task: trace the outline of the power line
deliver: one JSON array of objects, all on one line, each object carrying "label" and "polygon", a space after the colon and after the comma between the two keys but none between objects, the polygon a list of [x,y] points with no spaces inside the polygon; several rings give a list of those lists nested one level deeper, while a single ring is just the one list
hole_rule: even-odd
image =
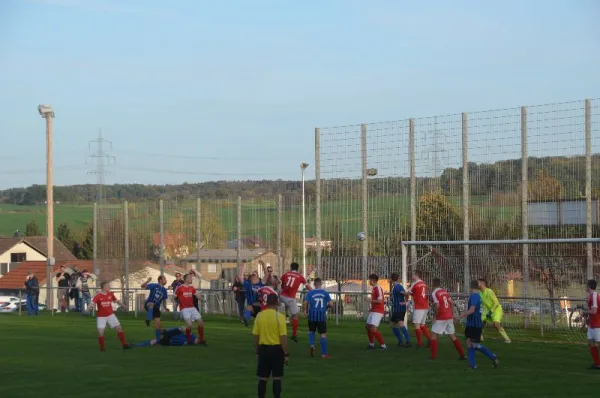
[{"label": "power line", "polygon": [[94,145],[98,146],[95,154],[89,156],[94,164],[96,165],[96,169],[87,173],[97,175],[97,203],[103,203],[104,199],[104,193],[105,177],[108,172],[106,169],[107,164],[115,164],[116,158],[108,153],[103,147],[106,143],[112,151],[112,142],[104,139],[101,130],[99,130],[99,135],[97,139],[89,142],[90,149]]},{"label": "power line", "polygon": [[[24,174],[28,174],[45,173],[47,169],[43,168],[36,168],[34,169],[8,170],[4,170],[0,171],[0,175],[9,175],[18,174],[16,175]],[[86,165],[78,164],[72,164],[74,165],[54,166],[52,170],[75,170],[80,171],[81,169],[86,167]]]},{"label": "power line", "polygon": [[224,173],[204,172],[200,172],[179,170],[157,169],[149,168],[133,167],[129,167],[119,166],[117,169],[122,170],[138,172],[147,172],[169,174],[182,174],[193,175],[216,176],[259,176],[268,177],[277,176],[277,174],[269,173]]},{"label": "power line", "polygon": [[159,158],[185,159],[190,160],[209,160],[216,161],[249,160],[262,161],[260,162],[271,161],[278,161],[287,160],[290,158],[278,157],[267,156],[261,157],[226,157],[194,156],[173,154],[155,153],[150,153],[134,151],[120,150],[116,150],[115,152],[126,154],[134,156],[139,156]]}]

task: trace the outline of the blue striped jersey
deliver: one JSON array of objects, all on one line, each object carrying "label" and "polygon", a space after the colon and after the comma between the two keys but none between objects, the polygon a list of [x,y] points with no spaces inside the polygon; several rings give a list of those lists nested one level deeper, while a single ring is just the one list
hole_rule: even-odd
[{"label": "blue striped jersey", "polygon": [[166,288],[158,283],[151,283],[146,285],[146,289],[150,291],[150,293],[145,303],[153,303],[156,305],[161,305],[162,301],[167,299],[168,295]]},{"label": "blue striped jersey", "polygon": [[331,300],[331,298],[327,291],[320,289],[313,289],[308,292],[305,297],[305,300],[308,304],[308,320],[312,322],[322,322],[326,321],[327,313],[328,306]]},{"label": "blue striped jersey", "polygon": [[259,302],[259,298],[258,291],[260,288],[264,286],[262,282],[257,282],[259,283],[253,284],[248,280],[244,280],[243,286],[245,293],[247,305],[252,305],[258,302]]},{"label": "blue striped jersey", "polygon": [[406,301],[405,290],[401,283],[395,283],[392,289],[391,296],[391,312],[393,313],[402,312],[406,312]]},{"label": "blue striped jersey", "polygon": [[482,301],[481,297],[479,293],[472,293],[469,298],[467,308],[475,307],[475,311],[467,317],[465,325],[467,327],[479,328],[483,328],[483,321],[481,315],[481,307]]},{"label": "blue striped jersey", "polygon": [[[169,342],[170,345],[175,346],[182,346],[186,344],[187,343],[187,339],[186,335],[182,333],[174,336],[170,337]],[[192,342],[196,340],[196,335],[192,334],[191,336]]]}]

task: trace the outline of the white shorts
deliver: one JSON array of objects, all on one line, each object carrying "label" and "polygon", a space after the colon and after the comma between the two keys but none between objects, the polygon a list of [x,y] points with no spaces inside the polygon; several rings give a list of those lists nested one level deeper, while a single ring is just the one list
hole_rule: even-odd
[{"label": "white shorts", "polygon": [[297,315],[298,311],[298,304],[295,298],[291,298],[283,296],[282,297],[281,295],[280,300],[284,305],[287,311],[288,310],[291,314],[292,315]]},{"label": "white shorts", "polygon": [[195,307],[191,307],[193,308],[186,308],[181,310],[181,314],[185,322],[191,322],[202,321],[202,319],[201,315]]},{"label": "white shorts", "polygon": [[119,326],[120,326],[120,324],[115,314],[112,314],[107,317],[97,317],[97,329],[105,329],[108,323],[109,327],[113,329]]},{"label": "white shorts", "polygon": [[366,323],[373,326],[378,327],[380,323],[383,318],[383,314],[381,313],[373,312],[369,312],[369,314]]},{"label": "white shorts", "polygon": [[597,343],[600,343],[600,328],[589,328],[588,326],[587,337],[588,341],[593,341]]},{"label": "white shorts", "polygon": [[425,324],[426,322],[427,317],[428,309],[415,309],[413,313],[412,320],[413,318],[413,324]]},{"label": "white shorts", "polygon": [[455,334],[455,328],[454,323],[452,319],[448,320],[435,320],[432,326],[431,331],[436,334],[441,335],[446,334],[450,335]]}]

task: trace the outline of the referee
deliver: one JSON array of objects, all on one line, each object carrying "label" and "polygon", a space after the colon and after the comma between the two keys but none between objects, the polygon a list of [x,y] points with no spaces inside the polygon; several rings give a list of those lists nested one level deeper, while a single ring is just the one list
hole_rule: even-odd
[{"label": "referee", "polygon": [[253,330],[255,350],[258,361],[257,369],[258,385],[258,398],[265,398],[268,378],[273,377],[273,394],[274,398],[280,398],[282,389],[282,379],[284,371],[284,364],[288,364],[288,351],[286,335],[287,333],[285,320],[285,316],[277,312],[279,301],[277,294],[270,294],[267,298],[267,309],[259,313],[254,322]]}]

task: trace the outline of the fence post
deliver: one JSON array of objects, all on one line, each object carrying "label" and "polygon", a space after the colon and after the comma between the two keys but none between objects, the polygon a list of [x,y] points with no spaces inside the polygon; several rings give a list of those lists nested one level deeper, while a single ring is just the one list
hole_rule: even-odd
[{"label": "fence post", "polygon": [[322,232],[321,227],[321,180],[320,176],[321,172],[320,167],[320,129],[315,127],[315,184],[316,192],[315,209],[316,223],[315,227],[316,243],[316,277],[322,277],[322,268],[321,257],[322,253],[321,248],[321,236]]},{"label": "fence post", "polygon": [[[542,338],[544,335],[544,316],[543,301],[540,297],[539,301],[540,313],[540,331]],[[553,309],[552,305],[550,306],[551,310]]]},{"label": "fence post", "polygon": [[[464,112],[462,114],[462,182],[463,186],[462,193],[463,238],[465,241],[469,241],[470,231],[469,207],[470,201],[470,184],[468,164],[469,155],[468,154],[468,113]],[[469,245],[464,245],[464,293],[469,292],[470,270],[470,250]]]},{"label": "fence post", "polygon": [[197,271],[201,273],[202,269],[200,263],[202,245],[201,216],[201,199],[197,197],[196,206],[196,235],[197,257]]},{"label": "fence post", "polygon": [[[528,154],[527,123],[527,107],[522,105],[521,110],[521,207],[522,239],[528,239]],[[529,277],[529,246],[525,243],[522,247],[523,288],[522,294],[527,299],[529,295],[528,289]],[[525,314],[525,327],[527,328],[529,324],[530,312],[526,307]]]},{"label": "fence post", "polygon": [[[409,121],[409,144],[410,190],[410,203],[411,241],[417,241],[416,226],[417,217],[416,200],[416,173],[415,150],[415,126],[414,119],[410,118]],[[418,249],[412,244],[410,248],[411,252],[411,261],[416,261],[417,257],[416,250]],[[403,281],[405,288],[407,281]]]},{"label": "fence post", "polygon": [[97,203],[94,203],[93,210],[93,272],[98,278],[99,274],[97,260],[97,251],[98,217],[98,207]]},{"label": "fence post", "polygon": [[125,298],[125,303],[128,310],[130,305],[129,300],[129,220],[128,203],[126,200],[124,203],[124,257],[124,266]]},{"label": "fence post", "polygon": [[18,297],[19,301],[19,304],[18,311],[20,317],[22,314],[22,291],[23,290],[19,289]]},{"label": "fence post", "polygon": [[280,193],[278,196],[277,219],[277,252],[278,274],[281,276],[283,272],[282,255],[282,216],[283,212],[282,205],[282,196]]},{"label": "fence post", "polygon": [[241,196],[238,196],[237,207],[237,241],[236,245],[237,255],[237,274],[239,274],[241,265],[241,250],[242,236],[241,238],[242,232],[242,200]]},{"label": "fence post", "polygon": [[[591,110],[591,100],[586,98],[585,103],[585,151],[586,157],[585,168],[586,172],[585,185],[586,211],[586,238],[592,238],[593,229],[592,208],[592,128],[591,121],[592,117]],[[594,279],[593,268],[593,248],[592,243],[586,243],[586,251],[587,279]],[[600,217],[599,213],[596,217]]]},{"label": "fence post", "polygon": [[366,238],[362,242],[362,255],[361,268],[362,290],[363,294],[367,292],[367,269],[368,247],[368,241],[370,236],[368,232],[368,188],[367,184],[368,180],[367,171],[367,128],[366,124],[361,124],[361,142],[362,186],[362,231],[366,234]]},{"label": "fence post", "polygon": [[159,252],[160,272],[162,276],[164,274],[165,258],[164,230],[164,202],[161,198],[159,201]]}]

